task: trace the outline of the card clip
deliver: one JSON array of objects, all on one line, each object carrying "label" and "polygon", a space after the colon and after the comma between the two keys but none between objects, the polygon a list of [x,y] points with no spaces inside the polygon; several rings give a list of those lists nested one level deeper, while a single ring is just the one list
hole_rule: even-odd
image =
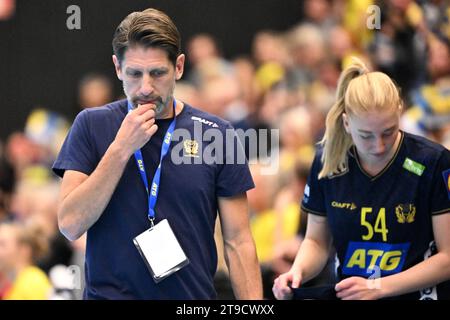
[{"label": "card clip", "polygon": [[151,231],[154,227],[154,222],[155,218],[151,217],[148,217],[149,220],[151,225],[150,229]]}]

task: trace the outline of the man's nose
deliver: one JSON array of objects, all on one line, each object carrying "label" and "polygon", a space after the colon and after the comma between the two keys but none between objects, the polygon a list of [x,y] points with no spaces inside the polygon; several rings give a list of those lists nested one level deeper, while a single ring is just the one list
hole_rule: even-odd
[{"label": "man's nose", "polygon": [[143,96],[148,96],[152,94],[154,90],[153,85],[153,79],[148,74],[144,74],[142,80],[140,91],[140,95]]}]

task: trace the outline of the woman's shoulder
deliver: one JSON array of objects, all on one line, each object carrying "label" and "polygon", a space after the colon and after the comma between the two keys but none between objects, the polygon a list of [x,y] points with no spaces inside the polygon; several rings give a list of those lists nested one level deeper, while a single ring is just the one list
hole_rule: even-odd
[{"label": "woman's shoulder", "polygon": [[443,157],[450,159],[450,151],[440,144],[430,140],[424,137],[416,135],[406,132],[404,132],[404,143],[406,151],[406,155],[414,157],[421,160],[425,162],[432,162],[437,161]]}]

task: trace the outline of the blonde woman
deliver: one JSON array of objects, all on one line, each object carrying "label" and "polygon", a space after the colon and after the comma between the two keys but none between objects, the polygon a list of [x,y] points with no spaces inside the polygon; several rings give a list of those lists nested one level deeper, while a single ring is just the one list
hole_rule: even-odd
[{"label": "blonde woman", "polygon": [[325,134],[315,158],[302,203],[302,210],[309,214],[306,235],[290,271],[279,276],[274,282],[273,291],[277,299],[292,299],[293,290],[317,275],[325,265],[332,245],[336,248],[338,282],[335,286],[336,297],[343,300],[392,298],[397,299],[450,299],[450,160],[450,152],[442,146],[399,130],[399,120],[402,110],[402,104],[398,90],[390,78],[381,72],[369,72],[361,61],[354,59],[352,64],[342,72],[337,91],[337,100],[327,116]]},{"label": "blonde woman", "polygon": [[0,224],[0,273],[3,272],[10,284],[3,294],[2,299],[7,300],[44,300],[48,299],[52,288],[48,278],[42,270],[35,266],[36,260],[43,256],[46,252],[48,247],[47,238],[41,229],[34,225],[30,224],[22,224],[14,222]]}]

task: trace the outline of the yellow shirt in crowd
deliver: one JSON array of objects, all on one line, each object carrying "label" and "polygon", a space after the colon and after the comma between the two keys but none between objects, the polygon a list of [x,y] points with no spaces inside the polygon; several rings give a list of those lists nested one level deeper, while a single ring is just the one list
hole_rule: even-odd
[{"label": "yellow shirt in crowd", "polygon": [[9,290],[8,290],[3,298],[5,300],[44,300],[48,299],[50,292],[51,288],[52,288],[48,278],[44,272],[38,268],[33,266],[29,266],[24,269],[20,272]]},{"label": "yellow shirt in crowd", "polygon": [[[251,230],[255,243],[258,258],[260,263],[269,262],[273,257],[276,241],[276,232],[278,216],[274,210],[267,210],[254,216],[251,220]],[[300,206],[296,203],[292,203],[285,208],[281,215],[281,234],[282,240],[286,240],[296,236],[300,219]]]}]

